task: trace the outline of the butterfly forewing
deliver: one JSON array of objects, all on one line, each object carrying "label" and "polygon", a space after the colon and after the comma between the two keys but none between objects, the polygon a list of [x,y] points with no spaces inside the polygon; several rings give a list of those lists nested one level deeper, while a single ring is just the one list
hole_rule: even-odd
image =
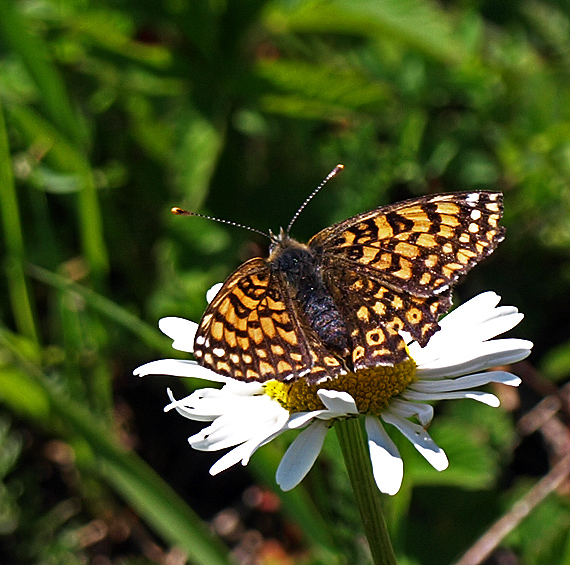
[{"label": "butterfly forewing", "polygon": [[310,328],[302,326],[302,319],[279,273],[272,273],[265,259],[255,258],[245,263],[228,278],[207,309],[199,325],[194,346],[194,353],[199,363],[225,376],[248,381],[265,381],[269,379],[292,380],[305,376],[312,381],[340,374],[346,372],[341,361],[332,355],[318,342]]},{"label": "butterfly forewing", "polygon": [[356,216],[322,231],[313,237],[309,243],[309,247],[322,250],[324,268],[342,265],[348,269],[359,270],[366,274],[374,272],[389,286],[397,291],[404,291],[420,296],[430,296],[446,289],[484,257],[493,251],[504,236],[504,230],[498,224],[502,214],[502,197],[501,193],[479,192],[463,192],[422,197],[383,207]]},{"label": "butterfly forewing", "polygon": [[[438,328],[437,319],[451,306],[451,288],[458,278],[493,251],[505,234],[498,224],[502,214],[502,194],[486,192],[464,192],[422,197],[379,208],[353,217],[323,230],[314,236],[305,247],[283,234],[274,240],[274,245],[286,260],[256,258],[246,262],[228,278],[204,314],[195,339],[195,354],[199,363],[223,375],[246,381],[293,380],[304,378],[313,383],[340,375],[346,371],[401,362],[408,356],[399,332],[406,331],[423,346]],[[333,351],[323,343],[333,343],[328,334],[330,330],[346,332],[347,352]],[[293,246],[311,259],[300,268],[293,261],[297,254],[287,252]],[[328,317],[324,307],[334,309]]]}]

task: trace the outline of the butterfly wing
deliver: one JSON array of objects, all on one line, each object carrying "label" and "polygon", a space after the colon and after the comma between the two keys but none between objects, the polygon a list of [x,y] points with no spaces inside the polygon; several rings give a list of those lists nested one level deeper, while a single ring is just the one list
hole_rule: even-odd
[{"label": "butterfly wing", "polygon": [[403,330],[409,332],[413,338],[424,345],[439,328],[437,321],[438,317],[450,308],[450,289],[430,297],[415,296],[408,293],[397,292],[390,288],[375,276],[367,276],[363,273],[340,268],[330,268],[325,271],[325,280],[331,291],[349,328],[351,344],[351,362],[353,370],[379,365],[392,365],[402,362],[408,357],[403,340],[399,332]]},{"label": "butterfly wing", "polygon": [[240,380],[261,382],[271,379],[283,381],[292,381],[305,376],[313,383],[323,378],[346,373],[343,362],[326,350],[308,327],[304,327],[280,273],[272,271],[264,259],[254,258],[241,265],[226,281],[205,312],[199,325],[194,344],[194,353],[199,364],[220,374]]},{"label": "butterfly wing", "polygon": [[422,197],[379,208],[350,218],[318,233],[309,241],[309,247],[321,257],[323,278],[349,325],[353,347],[353,365],[358,367],[397,363],[405,358],[403,343],[397,332],[405,330],[423,346],[439,327],[436,319],[451,306],[451,286],[482,259],[491,253],[504,236],[504,229],[497,224],[502,216],[502,194],[488,192],[463,192]]}]

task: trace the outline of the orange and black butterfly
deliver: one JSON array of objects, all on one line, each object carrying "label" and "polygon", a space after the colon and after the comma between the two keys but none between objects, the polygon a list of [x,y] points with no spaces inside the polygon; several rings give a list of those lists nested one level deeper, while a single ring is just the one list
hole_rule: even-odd
[{"label": "orange and black butterfly", "polygon": [[[502,194],[497,192],[458,192],[415,198],[362,213],[320,231],[305,245],[290,237],[289,232],[303,205],[286,230],[272,236],[269,258],[254,258],[241,265],[223,284],[203,315],[195,338],[194,353],[199,364],[223,375],[246,381],[294,381],[302,377],[313,384],[347,372],[379,365],[397,364],[408,358],[400,331],[406,331],[423,347],[439,328],[437,319],[450,308],[452,284],[490,253],[504,237],[504,229],[498,225],[502,215]],[[325,182],[340,170],[340,165],[326,178]]]}]

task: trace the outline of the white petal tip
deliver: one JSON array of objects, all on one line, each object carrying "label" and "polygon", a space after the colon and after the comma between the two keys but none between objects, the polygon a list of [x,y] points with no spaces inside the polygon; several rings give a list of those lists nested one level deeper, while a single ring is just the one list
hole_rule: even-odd
[{"label": "white petal tip", "polygon": [[392,441],[377,418],[371,416],[367,416],[365,422],[366,429],[368,437],[368,444],[374,477],[378,488],[383,494],[395,495],[400,489],[402,483],[404,470],[403,465],[403,461],[394,442]]},{"label": "white petal tip", "polygon": [[401,486],[401,481],[397,482],[399,483],[392,485],[383,483],[381,484],[376,483],[381,493],[389,495],[392,496],[396,495],[399,491]]},{"label": "white petal tip", "polygon": [[157,362],[153,361],[148,363],[147,363],[138,367],[133,371],[133,375],[135,376],[142,377],[152,374],[158,374],[154,372],[154,370]]},{"label": "white petal tip", "polygon": [[162,332],[173,340],[172,348],[178,350],[192,353],[194,348],[193,346],[196,333],[199,325],[189,320],[177,317],[166,317],[159,320],[158,326]]},{"label": "white petal tip", "polygon": [[437,452],[433,453],[433,452],[426,456],[426,453],[422,453],[426,459],[432,466],[436,470],[440,472],[448,468],[449,462],[445,453],[442,449]]},{"label": "white petal tip", "polygon": [[283,480],[283,481],[277,483],[280,488],[283,492],[287,492],[290,491],[294,488],[299,484],[299,480],[291,483],[287,480]]},{"label": "white petal tip", "polygon": [[494,394],[477,391],[469,391],[465,394],[465,398],[469,398],[477,401],[493,408],[498,408],[500,405],[500,400]]},{"label": "white petal tip", "polygon": [[216,283],[208,290],[206,294],[206,298],[208,303],[211,303],[222,287],[224,283]]},{"label": "white petal tip", "polygon": [[375,480],[379,490],[383,493],[392,496],[399,492],[403,479],[403,464],[402,460],[399,460],[399,464],[395,461],[392,463],[391,468],[387,468],[382,472],[378,473],[378,476],[375,475]]}]

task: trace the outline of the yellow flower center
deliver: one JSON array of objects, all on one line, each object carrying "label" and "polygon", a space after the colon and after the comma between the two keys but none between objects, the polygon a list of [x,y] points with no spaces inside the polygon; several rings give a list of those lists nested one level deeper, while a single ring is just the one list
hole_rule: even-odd
[{"label": "yellow flower center", "polygon": [[326,408],[317,395],[317,391],[323,389],[349,393],[355,401],[360,413],[379,415],[387,406],[390,399],[402,393],[416,378],[416,363],[410,358],[399,364],[391,366],[379,366],[352,372],[316,385],[310,385],[304,378],[292,383],[284,383],[274,380],[265,383],[265,393],[276,400],[291,413],[319,410]]}]

